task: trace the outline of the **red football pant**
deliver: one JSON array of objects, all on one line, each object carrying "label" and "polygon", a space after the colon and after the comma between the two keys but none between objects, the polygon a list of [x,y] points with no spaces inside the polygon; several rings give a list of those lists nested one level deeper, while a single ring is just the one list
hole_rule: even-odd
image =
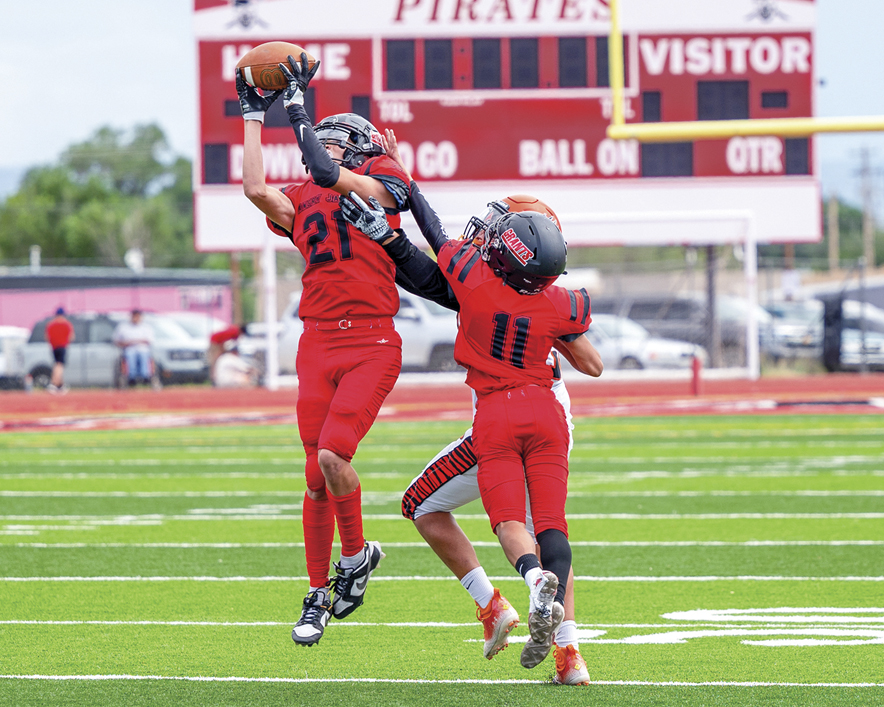
[{"label": "red football pant", "polygon": [[478,479],[482,500],[494,530],[501,521],[516,521],[524,523],[526,519],[525,496],[526,480],[536,536],[547,529],[558,529],[567,535],[565,504],[567,492],[569,434],[563,408],[549,388],[530,385],[525,387],[492,393],[479,398],[473,428],[473,436],[478,458]]},{"label": "red football pant", "polygon": [[[391,328],[359,328],[339,331],[305,331],[300,339],[297,358],[298,386],[297,412],[299,432],[306,454],[305,472],[308,488],[315,492],[325,492],[325,480],[318,462],[318,449],[328,449],[349,462],[355,454],[358,444],[373,424],[384,400],[397,380],[401,367],[401,337]],[[336,499],[327,494],[332,513],[313,508],[304,515],[304,535],[311,587],[321,579],[321,585],[327,580],[332,546],[327,539],[333,536],[336,513],[340,513],[337,523],[343,546],[348,549],[356,548],[355,555],[362,547],[361,500],[352,494]]]}]

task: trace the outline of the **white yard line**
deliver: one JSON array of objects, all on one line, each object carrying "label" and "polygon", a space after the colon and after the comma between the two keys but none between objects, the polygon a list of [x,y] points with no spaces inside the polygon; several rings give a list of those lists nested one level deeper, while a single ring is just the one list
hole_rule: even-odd
[{"label": "white yard line", "polygon": [[[870,490],[748,490],[744,491],[730,490],[688,491],[583,491],[569,492],[568,498],[693,498],[716,497],[874,497],[884,496],[884,489]],[[139,498],[260,497],[264,496],[275,497],[302,496],[304,492],[300,490],[283,491],[277,490],[258,491],[242,490],[220,491],[72,491],[0,490],[0,497],[22,498]],[[400,492],[364,492],[362,498],[396,500],[402,497]]]},{"label": "white yard line", "polygon": [[[827,546],[884,546],[884,540],[812,540],[780,541],[772,540],[739,542],[719,541],[570,541],[571,547],[754,547]],[[75,549],[94,548],[99,549],[114,548],[137,549],[233,549],[256,548],[279,549],[302,548],[306,545],[302,542],[226,543],[125,543],[20,543],[10,544],[11,547],[33,549]],[[415,542],[382,542],[383,548],[406,548],[431,549],[424,541]],[[473,547],[499,548],[499,543],[492,541],[472,541]]]},{"label": "white yard line", "polygon": [[[238,682],[249,683],[376,683],[399,684],[478,684],[491,685],[532,684],[549,684],[550,680],[503,680],[481,679],[435,680],[379,678],[295,678],[289,677],[187,676],[132,675],[122,674],[120,675],[0,675],[0,679],[11,679],[45,681],[146,681],[153,680],[222,683]],[[720,681],[696,682],[672,681],[655,682],[651,681],[590,681],[591,685],[606,686],[692,687],[817,687],[840,688],[863,688],[884,687],[884,683],[798,683],[794,682]]]},{"label": "white yard line", "polygon": [[[221,508],[193,509],[190,513],[169,515],[163,514],[52,515],[0,515],[0,523],[45,522],[69,522],[104,525],[157,524],[167,521],[246,521],[263,520],[301,521],[302,515],[283,513],[282,510],[296,510],[300,508],[300,503],[294,506],[261,505],[247,508]],[[568,521],[585,520],[737,520],[741,519],[764,520],[786,520],[801,519],[822,520],[845,519],[859,520],[884,518],[884,512],[787,513],[774,512],[770,513],[576,513],[567,515]],[[396,521],[406,520],[399,514],[363,514],[363,520]],[[487,520],[486,514],[457,514],[458,520]]]},{"label": "white yard line", "polygon": [[[193,627],[227,627],[234,628],[291,626],[293,622],[263,621],[243,622],[134,620],[0,620],[0,625],[20,625],[81,626],[86,625],[109,626],[170,626]],[[595,624],[577,623],[576,628],[617,628],[667,629],[676,630],[683,626],[734,629],[750,629],[757,628],[759,624],[737,624],[730,622],[692,622],[682,625],[670,623],[642,624],[619,623]],[[440,622],[353,622],[330,622],[327,629],[356,628],[362,627],[375,628],[379,627],[400,628],[465,628],[474,629],[478,627],[476,621],[465,623]],[[879,629],[880,620],[874,620],[878,623],[855,621],[838,623],[839,627],[853,629],[862,628]],[[780,629],[794,628],[794,624],[771,622],[765,622],[765,628]],[[831,623],[802,624],[802,628],[811,629],[831,628]]]},{"label": "white yard line", "polygon": [[[310,579],[306,576],[106,576],[44,576],[22,577],[8,576],[0,578],[0,582],[20,583],[53,582],[251,582],[304,582]],[[574,576],[575,581],[592,582],[649,582],[706,582],[729,581],[780,582],[884,582],[884,576],[766,576],[738,575],[736,576]],[[383,576],[373,575],[371,580],[376,582],[391,581],[458,581],[452,576]],[[517,575],[489,576],[491,582],[523,582],[522,578]]]}]

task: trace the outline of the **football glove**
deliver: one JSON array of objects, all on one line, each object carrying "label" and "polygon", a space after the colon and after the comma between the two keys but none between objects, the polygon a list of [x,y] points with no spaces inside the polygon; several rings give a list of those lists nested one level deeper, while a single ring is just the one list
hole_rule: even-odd
[{"label": "football glove", "polygon": [[270,106],[282,93],[280,90],[268,91],[261,95],[255,88],[251,86],[243,79],[241,69],[235,69],[236,87],[244,120],[256,120],[263,123],[265,112]]},{"label": "football glove", "polygon": [[375,242],[384,242],[387,238],[396,236],[387,221],[386,215],[382,206],[374,197],[369,197],[369,207],[354,191],[350,191],[349,198],[342,196],[339,200],[341,209],[346,220]]},{"label": "football glove", "polygon": [[292,55],[287,56],[288,66],[284,63],[280,63],[279,66],[289,84],[288,88],[284,89],[283,95],[284,105],[287,109],[292,105],[303,105],[305,93],[309,83],[318,70],[320,63],[317,59],[311,70],[308,66],[307,54],[302,51],[299,64]]}]

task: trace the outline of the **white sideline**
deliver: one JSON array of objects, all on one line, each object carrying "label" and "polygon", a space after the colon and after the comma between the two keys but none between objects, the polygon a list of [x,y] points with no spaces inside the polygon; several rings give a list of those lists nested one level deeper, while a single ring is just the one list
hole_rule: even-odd
[{"label": "white sideline", "polygon": [[[884,576],[761,576],[740,575],[736,576],[574,576],[575,581],[596,582],[696,582],[737,581],[836,582],[884,582]],[[176,582],[184,581],[205,582],[302,582],[309,581],[308,576],[231,576],[227,577],[209,576],[58,576],[42,577],[0,577],[0,582]],[[392,581],[458,581],[455,576],[382,576],[372,575],[372,582]],[[510,581],[522,583],[523,579],[517,575],[489,576],[491,582],[505,582]]]},{"label": "white sideline", "polygon": [[[120,525],[143,523],[157,524],[163,521],[247,521],[262,520],[301,521],[301,514],[283,514],[270,509],[263,513],[248,509],[210,509],[212,513],[201,513],[170,515],[158,514],[132,515],[0,515],[0,522],[54,522],[68,521]],[[722,513],[668,514],[598,513],[568,514],[568,520],[725,520],[748,519],[756,520],[771,519],[777,520],[810,519],[815,520],[846,519],[884,519],[884,512],[838,513]],[[406,521],[401,514],[363,514],[363,520]],[[487,520],[487,514],[457,514],[459,520]],[[229,516],[224,510],[231,511]]]},{"label": "white sideline", "polygon": [[[875,546],[884,545],[884,540],[759,540],[751,541],[570,541],[571,547],[776,547],[803,546]],[[41,543],[21,543],[9,544],[17,548],[40,549],[79,549],[90,548],[103,549],[108,548],[145,549],[235,549],[256,548],[279,549],[302,548],[306,545],[302,542],[228,543]],[[429,545],[422,541],[415,542],[382,542],[383,548],[409,548],[430,549]],[[473,547],[499,547],[499,543],[492,541],[472,541]],[[337,547],[341,543],[333,543]]]},{"label": "white sideline", "polygon": [[[435,680],[377,678],[313,678],[225,676],[221,677],[134,675],[120,674],[122,675],[0,675],[0,679],[41,680],[48,681],[102,681],[125,680],[155,680],[201,682],[220,682],[291,683],[366,683],[411,684],[549,684],[549,680],[503,680],[481,679]],[[646,681],[589,681],[591,685],[606,686],[694,687],[809,687],[854,688],[884,687],[884,683],[797,683],[793,682],[713,681],[701,682],[667,681],[660,682]]]}]

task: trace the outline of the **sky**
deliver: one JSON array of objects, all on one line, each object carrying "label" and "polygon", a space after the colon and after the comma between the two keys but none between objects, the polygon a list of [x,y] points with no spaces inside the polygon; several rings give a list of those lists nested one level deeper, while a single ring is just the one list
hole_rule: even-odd
[{"label": "sky", "polygon": [[[0,27],[0,74],[3,78],[0,106],[0,198],[15,189],[24,168],[54,162],[67,146],[87,139],[102,125],[123,129],[154,121],[165,131],[173,152],[193,159],[196,147],[195,48],[192,31],[192,0],[0,0],[4,14]],[[817,116],[884,115],[884,45],[879,36],[884,23],[884,0],[817,0],[818,20],[815,48],[818,76],[822,84],[817,89]],[[824,195],[834,192],[851,203],[861,204],[859,170],[861,149],[871,149],[877,213],[884,215],[884,133],[821,135],[817,141]],[[304,3],[315,11],[315,3]]]}]

